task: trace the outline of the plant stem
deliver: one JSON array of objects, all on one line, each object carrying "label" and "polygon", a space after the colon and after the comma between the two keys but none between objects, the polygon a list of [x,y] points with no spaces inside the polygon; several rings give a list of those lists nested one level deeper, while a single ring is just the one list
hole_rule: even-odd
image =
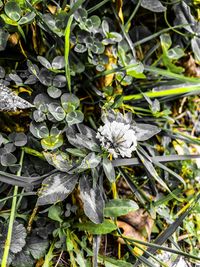
[{"label": "plant stem", "polygon": [[[118,197],[117,189],[116,182],[112,182],[111,185],[112,192],[114,200],[115,199],[119,198]],[[114,160],[113,159],[112,154],[109,155],[110,161]]]},{"label": "plant stem", "polygon": [[[5,267],[7,266],[7,262],[9,254],[10,247],[12,238],[13,224],[14,224],[16,208],[17,200],[17,196],[16,196],[18,193],[18,186],[15,186],[14,189],[12,203],[11,209],[9,222],[7,235],[4,247],[4,251],[2,259],[1,267]],[[20,167],[17,173],[17,176],[20,176],[21,174],[22,166],[24,155],[24,150],[22,150],[21,153],[20,161],[19,163]]]},{"label": "plant stem", "polygon": [[32,229],[32,224],[38,211],[38,207],[39,208],[36,204],[29,219],[27,228],[27,232],[30,233]]},{"label": "plant stem", "polygon": [[42,266],[43,267],[49,267],[50,265],[50,263],[53,257],[54,257],[53,252],[55,244],[55,242],[53,242],[50,247],[48,252],[45,257],[45,260]]}]

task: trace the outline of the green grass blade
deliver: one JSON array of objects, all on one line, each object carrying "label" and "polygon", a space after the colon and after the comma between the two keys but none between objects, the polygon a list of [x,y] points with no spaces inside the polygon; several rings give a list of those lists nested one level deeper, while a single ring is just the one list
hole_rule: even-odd
[{"label": "green grass blade", "polygon": [[[152,243],[147,242],[139,240],[125,236],[121,235],[123,236],[119,236],[122,237],[124,239],[128,240],[129,242],[133,242],[134,244],[136,243],[147,246],[151,248],[153,248],[157,250],[159,249],[160,250],[166,251],[182,256],[189,258],[195,259],[196,260],[200,260],[200,257],[186,253],[182,251],[159,245]],[[150,254],[152,254],[151,252]]]},{"label": "green grass blade", "polygon": [[[182,223],[183,221],[189,214],[194,207],[197,202],[200,198],[200,194],[199,193],[189,208],[175,220],[172,224],[168,226],[168,228],[161,233],[156,239],[154,243],[158,245],[162,245],[177,229]],[[157,250],[157,248],[153,248],[148,251],[151,253],[155,253]]]},{"label": "green grass blade", "polygon": [[87,10],[88,14],[91,13],[100,8],[105,4],[111,0],[104,0],[94,6]]},{"label": "green grass blade", "polygon": [[150,98],[156,98],[160,97],[169,96],[167,97],[174,95],[179,95],[187,93],[196,92],[198,95],[200,88],[200,81],[199,79],[199,84],[195,85],[189,85],[186,87],[178,87],[176,88],[159,91],[150,91],[138,94],[124,96],[123,99],[125,101],[136,100],[143,99],[145,95]]},{"label": "green grass blade", "polygon": [[[8,258],[11,244],[13,228],[14,220],[15,220],[15,216],[17,208],[16,207],[17,203],[17,199],[16,195],[18,194],[18,186],[15,186],[14,189],[12,202],[10,214],[8,229],[7,236],[6,238],[4,247],[3,252],[2,258],[1,267],[6,267],[7,265]],[[24,152],[22,149],[19,164],[20,167],[17,173],[17,176],[20,176],[21,174],[22,167],[24,156]]]},{"label": "green grass blade", "polygon": [[149,41],[159,36],[164,33],[169,32],[171,30],[175,29],[182,28],[187,25],[189,24],[179,24],[181,25],[177,25],[173,27],[166,28],[155,33],[140,40],[134,43],[133,45],[136,46],[140,45]]},{"label": "green grass blade", "polygon": [[153,159],[152,158],[153,163],[157,166],[166,171],[172,175],[180,181],[184,186],[185,188],[186,186],[186,184],[183,178],[179,175],[173,171],[169,168],[157,161]]},{"label": "green grass blade", "polygon": [[66,29],[65,30],[65,56],[64,54],[65,60],[65,67],[66,77],[68,85],[68,88],[71,93],[71,77],[70,72],[69,59],[70,43],[70,33],[71,25],[73,20],[73,16],[72,14],[69,18]]},{"label": "green grass blade", "polygon": [[[158,162],[162,162],[164,163],[176,161],[189,160],[193,159],[200,158],[200,155],[169,155],[167,156],[156,156],[151,158],[152,160],[156,160]],[[141,163],[138,158],[130,158],[126,159],[117,159],[112,161],[112,163],[114,167],[127,166],[134,165],[132,166],[137,166],[141,165]]]},{"label": "green grass blade", "polygon": [[145,71],[146,71],[167,77],[175,79],[182,81],[184,81],[194,83],[200,83],[200,79],[199,78],[189,77],[179,74],[171,72],[171,71],[163,69],[150,66],[144,66]]},{"label": "green grass blade", "polygon": [[129,25],[137,12],[141,4],[142,0],[139,0],[135,8],[130,16],[128,20],[124,26],[125,31],[128,31]]}]

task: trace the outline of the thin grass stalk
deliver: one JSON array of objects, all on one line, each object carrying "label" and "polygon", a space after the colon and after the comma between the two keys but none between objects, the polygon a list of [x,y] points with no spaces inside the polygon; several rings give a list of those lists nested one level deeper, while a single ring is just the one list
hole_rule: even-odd
[{"label": "thin grass stalk", "polygon": [[[4,250],[2,260],[1,267],[5,267],[7,266],[7,262],[8,260],[11,243],[12,238],[13,228],[15,217],[17,201],[17,196],[16,196],[18,193],[18,186],[15,186],[14,189],[12,203],[11,209],[9,222],[7,235],[4,247]],[[19,163],[20,167],[17,173],[17,176],[20,176],[21,174],[22,167],[24,155],[24,151],[22,148],[21,155]]]}]

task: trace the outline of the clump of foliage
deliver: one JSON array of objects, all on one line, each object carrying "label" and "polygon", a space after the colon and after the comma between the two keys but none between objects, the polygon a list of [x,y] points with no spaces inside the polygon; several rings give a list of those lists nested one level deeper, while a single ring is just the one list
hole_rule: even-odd
[{"label": "clump of foliage", "polygon": [[2,267],[63,266],[178,266],[197,266],[200,259],[199,248],[200,173],[199,168],[200,148],[199,131],[199,66],[200,62],[199,37],[199,1],[119,0],[72,0],[68,1],[14,0],[0,1],[0,186],[0,261]]}]

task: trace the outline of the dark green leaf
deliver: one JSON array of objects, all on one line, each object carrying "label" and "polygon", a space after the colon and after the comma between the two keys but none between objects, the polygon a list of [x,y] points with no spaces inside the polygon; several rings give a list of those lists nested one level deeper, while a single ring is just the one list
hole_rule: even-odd
[{"label": "dark green leaf", "polygon": [[37,56],[38,61],[42,64],[41,65],[48,69],[50,69],[52,67],[50,63],[46,58],[41,56]]},{"label": "dark green leaf", "polygon": [[49,245],[49,244],[48,240],[43,239],[36,236],[32,236],[28,238],[26,248],[27,246],[27,249],[34,259],[39,259],[44,256],[47,249]]},{"label": "dark green leaf", "polygon": [[28,13],[22,17],[20,19],[18,22],[19,25],[27,24],[32,22],[36,15],[34,12],[30,12]]},{"label": "dark green leaf", "polygon": [[40,194],[37,203],[37,205],[42,205],[53,204],[57,202],[62,201],[72,192],[77,182],[78,177],[75,175],[69,175],[64,173],[58,172],[60,173],[53,174],[51,175],[43,181],[41,191],[40,189]]},{"label": "dark green leaf", "polygon": [[46,137],[41,140],[41,144],[43,148],[43,149],[48,150],[53,150],[60,147],[61,145],[62,147],[63,141],[63,136],[61,135],[57,135],[55,136],[51,135],[47,137]]},{"label": "dark green leaf", "polygon": [[103,158],[103,168],[106,175],[106,176],[110,182],[114,182],[115,180],[115,171],[111,161],[109,159],[105,158]]},{"label": "dark green leaf", "polygon": [[132,211],[135,211],[140,208],[139,207],[137,204],[137,203],[132,200],[124,199],[115,199],[108,201],[105,206],[104,211],[104,216],[109,217],[118,217],[122,215],[124,215]]},{"label": "dark green leaf", "polygon": [[53,98],[57,98],[61,96],[62,92],[61,90],[54,86],[50,86],[49,88],[48,86],[47,92],[49,96]]},{"label": "dark green leaf", "polygon": [[161,131],[158,127],[153,125],[147,124],[143,124],[137,123],[133,128],[136,132],[137,141],[145,141],[149,139]]},{"label": "dark green leaf", "polygon": [[61,97],[61,102],[62,106],[66,112],[67,113],[68,113],[75,110],[80,104],[80,102],[78,98],[79,97],[77,97],[74,95],[65,93],[65,95],[64,93]]},{"label": "dark green leaf", "polygon": [[27,136],[22,132],[20,133],[16,133],[14,141],[15,146],[20,146],[18,147],[24,146],[25,146],[25,145],[27,142]]},{"label": "dark green leaf", "polygon": [[9,37],[9,33],[5,31],[2,29],[0,29],[0,51],[2,51],[6,48],[8,37]]},{"label": "dark green leaf", "polygon": [[75,225],[75,227],[79,228],[80,231],[87,231],[92,234],[96,235],[112,233],[111,232],[117,229],[117,227],[112,221],[108,220],[104,220],[103,223],[99,224],[97,224],[90,222],[80,223]]},{"label": "dark green leaf", "polygon": [[61,218],[62,212],[63,214],[61,207],[57,205],[54,205],[50,207],[48,211],[48,217],[51,219],[60,223],[64,222],[63,221]]},{"label": "dark green leaf", "polygon": [[0,161],[3,166],[10,166],[16,163],[17,162],[17,158],[11,153],[7,153],[2,155],[1,154]]},{"label": "dark green leaf", "polygon": [[65,118],[66,114],[63,108],[57,103],[51,103],[48,105],[48,109],[49,111],[52,115],[57,121],[61,121]]},{"label": "dark green leaf", "polygon": [[143,7],[153,12],[162,12],[166,11],[166,9],[159,0],[142,0],[141,5]]},{"label": "dark green leaf", "polygon": [[52,67],[55,69],[61,69],[65,67],[65,61],[63,56],[58,56],[54,58],[52,62]]},{"label": "dark green leaf", "polygon": [[54,153],[49,153],[51,152],[44,151],[43,154],[48,163],[52,165],[57,169],[63,172],[68,172],[72,167],[71,163],[69,162],[69,158],[67,154],[63,152],[59,151]]},{"label": "dark green leaf", "polygon": [[89,153],[84,159],[83,159],[81,163],[77,168],[76,171],[77,169],[80,173],[81,172],[88,169],[92,169],[97,167],[101,161],[101,157],[96,155],[94,152]]},{"label": "dark green leaf", "polygon": [[49,136],[49,130],[45,122],[39,123],[35,124],[37,123],[32,122],[30,125],[30,132],[37,138],[45,138]]},{"label": "dark green leaf", "polygon": [[16,1],[11,1],[7,2],[4,9],[7,16],[11,19],[15,21],[18,21],[20,18],[22,14],[22,10],[21,9]]},{"label": "dark green leaf", "polygon": [[53,86],[61,88],[66,86],[66,77],[63,75],[56,75],[54,79],[53,80]]},{"label": "dark green leaf", "polygon": [[103,216],[104,202],[101,190],[99,186],[98,185],[92,186],[92,184],[88,176],[84,175],[80,178],[80,196],[83,202],[84,206],[84,211],[87,217],[93,222],[97,224],[102,223],[103,219]]},{"label": "dark green leaf", "polygon": [[66,120],[69,126],[74,125],[72,124],[77,124],[83,122],[84,118],[84,114],[80,111],[78,110],[74,110],[76,111],[73,111],[67,114],[66,116]]}]

